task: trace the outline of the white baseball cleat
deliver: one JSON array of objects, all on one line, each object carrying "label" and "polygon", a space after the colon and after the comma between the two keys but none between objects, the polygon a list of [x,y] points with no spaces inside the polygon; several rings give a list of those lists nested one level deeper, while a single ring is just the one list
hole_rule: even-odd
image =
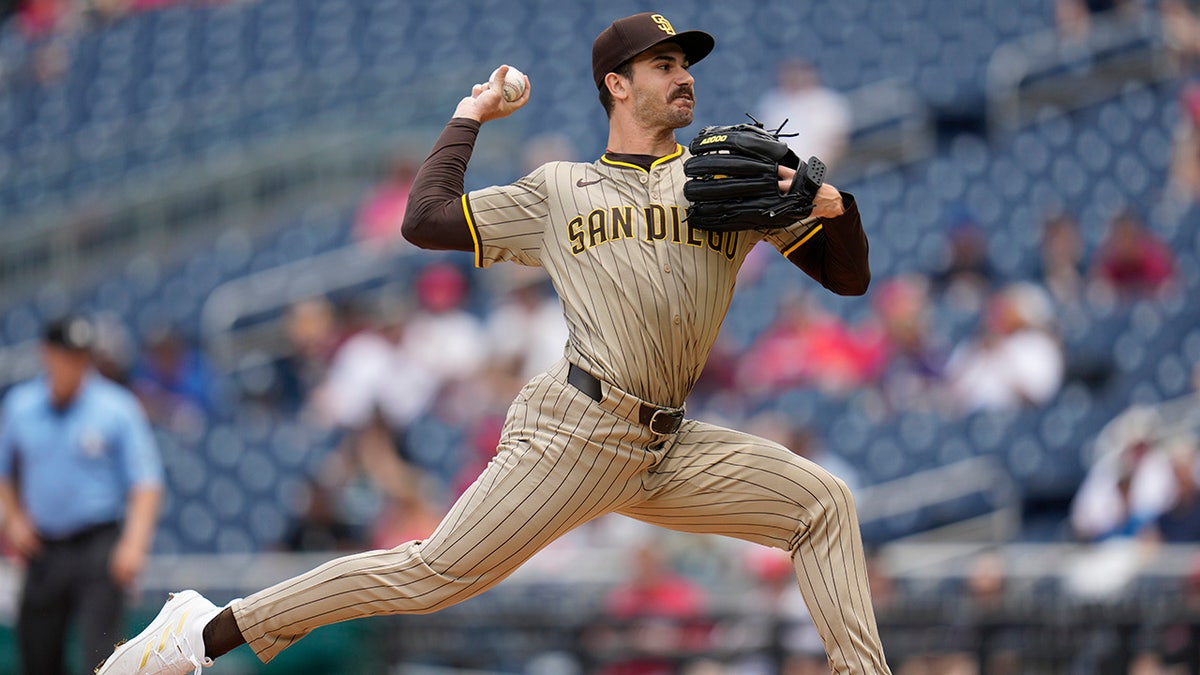
[{"label": "white baseball cleat", "polygon": [[222,610],[192,589],[176,593],[172,593],[154,620],[137,636],[116,647],[112,655],[95,669],[95,675],[200,675],[202,668],[212,666],[213,660],[205,656],[202,634],[205,624]]}]

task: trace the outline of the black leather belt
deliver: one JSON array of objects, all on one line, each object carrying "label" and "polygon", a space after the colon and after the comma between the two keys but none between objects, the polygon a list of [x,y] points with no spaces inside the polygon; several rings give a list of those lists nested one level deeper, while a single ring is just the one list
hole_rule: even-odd
[{"label": "black leather belt", "polygon": [[[662,408],[642,403],[638,411],[638,422],[657,434],[666,435],[677,432],[684,418],[684,411]],[[598,403],[602,400],[601,382],[596,377],[573,364],[569,364],[567,382]]]},{"label": "black leather belt", "polygon": [[73,546],[92,538],[107,533],[119,531],[122,523],[116,522],[109,522],[88,526],[69,534],[58,536],[41,536],[42,542],[49,546]]}]

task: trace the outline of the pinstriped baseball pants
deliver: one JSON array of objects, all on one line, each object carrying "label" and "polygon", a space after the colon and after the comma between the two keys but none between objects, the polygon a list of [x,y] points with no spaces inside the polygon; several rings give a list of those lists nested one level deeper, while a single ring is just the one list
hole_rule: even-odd
[{"label": "pinstriped baseball pants", "polygon": [[677,433],[664,440],[636,422],[639,400],[605,384],[603,400],[598,403],[566,383],[566,361],[527,384],[510,407],[496,456],[427,540],[340,558],[233,603],[234,618],[251,648],[264,663],[317,627],[351,619],[379,615],[434,612],[489,590],[556,537],[602,514],[615,512],[675,530],[725,535],[791,551],[800,588],[822,638],[834,673],[888,673],[872,609],[855,507],[845,484],[819,467],[769,440],[687,419]]}]

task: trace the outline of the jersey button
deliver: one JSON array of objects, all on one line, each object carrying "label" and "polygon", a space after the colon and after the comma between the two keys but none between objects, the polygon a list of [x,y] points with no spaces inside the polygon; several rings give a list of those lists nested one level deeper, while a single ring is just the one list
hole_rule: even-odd
[{"label": "jersey button", "polygon": [[663,268],[664,273],[671,273],[671,268],[669,264],[665,264]]},{"label": "jersey button", "polygon": [[673,323],[678,326],[681,322],[681,318],[678,314],[673,317]]},{"label": "jersey button", "polygon": [[639,176],[639,180],[644,184],[648,182],[648,177],[644,174]]}]

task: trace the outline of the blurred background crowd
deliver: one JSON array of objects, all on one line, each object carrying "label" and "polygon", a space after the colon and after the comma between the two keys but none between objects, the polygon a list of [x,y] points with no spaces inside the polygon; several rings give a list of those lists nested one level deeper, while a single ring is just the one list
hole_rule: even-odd
[{"label": "blurred background crowd", "polygon": [[[185,2],[166,0],[7,0],[0,10],[0,390],[37,375],[40,327],[65,312],[84,312],[97,327],[96,369],[136,393],[153,426],[166,470],[163,509],[153,546],[155,561],[341,552],[394,545],[426,534],[492,455],[506,407],[525,380],[561,356],[566,331],[553,290],[539,269],[473,270],[471,256],[414,251],[398,234],[414,172],[465,88],[504,61],[530,75],[534,98],[520,114],[484,129],[467,177],[467,189],[514,180],[549,159],[594,160],[603,150],[605,123],[586,72],[590,39],[614,17],[649,9],[716,35],[717,51],[696,68],[697,120],[681,141],[705,125],[754,117],[793,133],[796,153],[825,158],[834,184],[856,194],[871,243],[872,286],[865,298],[831,298],[765,247],[747,260],[723,334],[691,399],[688,414],[774,438],[844,477],[859,497],[883,632],[899,673],[1200,672],[1200,559],[1189,545],[1200,543],[1200,209],[1200,4],[1189,0],[939,0],[713,3],[344,0]],[[364,641],[367,665],[346,664],[316,635],[303,663],[261,669],[266,672],[407,672],[399,664],[521,672],[822,672],[825,663],[783,561],[736,544],[645,531],[632,522],[607,517],[556,543],[510,583],[454,614],[381,623],[338,638]],[[199,582],[233,595],[254,582],[216,574]],[[169,570],[152,562],[144,588],[169,589]],[[562,640],[511,637],[524,623]],[[223,672],[260,672],[234,660]]]}]

